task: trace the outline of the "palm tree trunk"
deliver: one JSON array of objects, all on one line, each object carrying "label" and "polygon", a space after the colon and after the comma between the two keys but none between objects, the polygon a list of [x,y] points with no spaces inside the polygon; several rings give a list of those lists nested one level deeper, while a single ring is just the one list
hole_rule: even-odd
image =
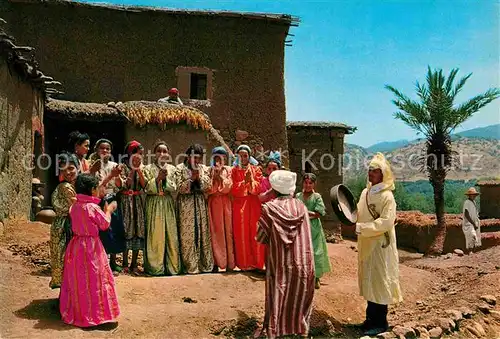
[{"label": "palm tree trunk", "polygon": [[438,173],[441,171],[432,171],[430,176],[430,180],[433,187],[434,193],[434,200],[436,215],[437,223],[437,227],[436,234],[433,241],[430,246],[425,255],[438,255],[442,254],[446,237],[445,209],[444,198],[445,173]]}]

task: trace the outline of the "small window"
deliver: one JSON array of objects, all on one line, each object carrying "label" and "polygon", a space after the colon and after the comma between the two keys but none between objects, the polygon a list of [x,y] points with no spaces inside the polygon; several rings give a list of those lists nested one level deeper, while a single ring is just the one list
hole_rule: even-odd
[{"label": "small window", "polygon": [[191,73],[190,80],[190,99],[207,100],[207,74]]}]

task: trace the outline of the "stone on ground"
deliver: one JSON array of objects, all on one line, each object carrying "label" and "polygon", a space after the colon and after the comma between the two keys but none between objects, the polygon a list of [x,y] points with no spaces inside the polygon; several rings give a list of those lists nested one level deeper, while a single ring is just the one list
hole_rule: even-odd
[{"label": "stone on ground", "polygon": [[455,249],[454,252],[456,254],[459,256],[464,256],[464,252],[463,251],[459,249]]},{"label": "stone on ground", "polygon": [[436,338],[440,338],[442,336],[443,332],[443,331],[440,327],[436,327],[430,330],[429,329],[429,334],[430,338],[434,339]]},{"label": "stone on ground", "polygon": [[484,301],[490,305],[496,305],[496,297],[495,297],[491,295],[484,295],[479,298],[483,301]]}]

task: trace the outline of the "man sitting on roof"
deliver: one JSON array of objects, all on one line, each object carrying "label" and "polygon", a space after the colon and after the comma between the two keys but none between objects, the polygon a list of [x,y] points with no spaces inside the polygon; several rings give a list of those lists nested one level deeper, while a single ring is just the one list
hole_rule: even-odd
[{"label": "man sitting on roof", "polygon": [[169,103],[171,104],[184,105],[179,97],[179,92],[177,88],[171,88],[168,92],[168,96],[164,98],[159,99],[158,102],[161,103]]}]

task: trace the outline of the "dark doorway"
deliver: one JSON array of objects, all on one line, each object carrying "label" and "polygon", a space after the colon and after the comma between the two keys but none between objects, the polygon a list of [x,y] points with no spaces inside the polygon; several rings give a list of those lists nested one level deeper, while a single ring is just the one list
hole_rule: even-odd
[{"label": "dark doorway", "polygon": [[51,159],[49,168],[46,176],[47,184],[45,204],[51,205],[50,196],[58,184],[58,179],[56,173],[56,155],[66,150],[68,141],[68,135],[73,131],[79,131],[83,133],[87,133],[90,137],[91,144],[88,156],[93,152],[94,145],[97,140],[103,138],[109,139],[113,144],[112,154],[114,159],[118,159],[118,155],[122,153],[125,143],[125,123],[118,121],[94,121],[69,119],[57,119],[45,117],[44,121],[45,131],[45,152]]},{"label": "dark doorway", "polygon": [[32,173],[34,178],[38,178],[43,181],[44,180],[41,176],[42,172],[38,166],[36,166],[38,159],[40,159],[43,152],[43,146],[42,142],[43,138],[42,139],[42,134],[38,130],[34,132],[33,155],[33,164],[32,162],[33,169]]}]

